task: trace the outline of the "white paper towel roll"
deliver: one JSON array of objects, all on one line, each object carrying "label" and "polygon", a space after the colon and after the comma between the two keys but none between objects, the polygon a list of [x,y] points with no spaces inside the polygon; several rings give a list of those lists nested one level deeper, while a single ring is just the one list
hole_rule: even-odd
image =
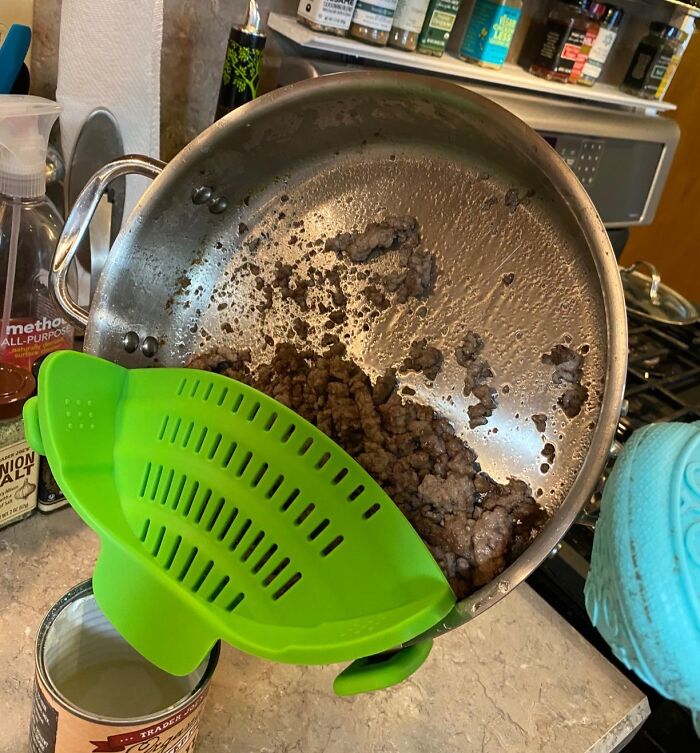
[{"label": "white paper towel roll", "polygon": [[[121,130],[125,152],[159,157],[160,141],[160,67],[163,21],[163,0],[62,0],[57,97],[64,108],[60,121],[63,152],[68,166],[81,127],[90,113],[98,107],[107,108],[115,117]],[[130,178],[127,182],[124,217],[125,221],[148,182],[141,178]]]}]

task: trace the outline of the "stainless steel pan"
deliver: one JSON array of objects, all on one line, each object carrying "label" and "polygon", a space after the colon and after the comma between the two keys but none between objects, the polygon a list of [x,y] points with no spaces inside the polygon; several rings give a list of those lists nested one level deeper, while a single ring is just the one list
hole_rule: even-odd
[{"label": "stainless steel pan", "polygon": [[[499,405],[486,427],[469,430],[461,371],[451,358],[432,388],[414,374],[403,377],[423,401],[449,417],[476,451],[484,469],[501,482],[511,475],[527,480],[554,517],[526,552],[497,579],[463,601],[432,634],[446,631],[475,616],[519,584],[557,544],[593,491],[612,442],[623,393],[626,359],[626,317],[620,278],[606,232],[582,186],[553,150],[531,129],[499,106],[458,86],[403,73],[330,75],[282,89],[236,111],[201,134],[166,167],[143,157],[128,157],[106,166],[87,186],[68,220],[55,257],[53,273],[55,293],[68,318],[86,327],[86,350],[129,366],[180,364],[215,345],[251,349],[257,362],[263,358],[263,334],[284,340],[297,304],[276,300],[265,318],[251,305],[258,300],[252,276],[230,275],[250,254],[251,238],[262,276],[269,276],[275,259],[295,261],[305,273],[304,244],[292,244],[301,220],[309,242],[376,219],[386,212],[415,214],[421,224],[426,246],[437,254],[440,275],[424,312],[407,303],[369,322],[359,311],[359,299],[347,281],[349,353],[374,375],[401,362],[417,334],[450,352],[467,328],[481,332],[500,395]],[[99,198],[111,180],[130,171],[155,178],[111,250],[89,314],[70,300],[66,272]],[[562,341],[589,348],[583,376],[591,394],[580,416],[568,421],[556,405],[557,389],[539,356]],[[546,476],[540,471],[542,439],[530,417],[538,412],[548,414],[547,439],[556,445],[556,461]]]}]

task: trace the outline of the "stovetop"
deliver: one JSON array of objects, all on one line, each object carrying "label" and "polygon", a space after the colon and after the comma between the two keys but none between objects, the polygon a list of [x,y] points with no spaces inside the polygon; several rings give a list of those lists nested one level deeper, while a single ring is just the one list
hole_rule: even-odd
[{"label": "stovetop", "polygon": [[628,367],[623,413],[618,424],[615,443],[611,452],[611,461],[601,479],[598,491],[587,507],[587,525],[576,525],[567,533],[557,554],[546,561],[529,580],[530,584],[592,643],[646,692],[653,713],[639,733],[625,750],[631,753],[685,753],[700,746],[693,729],[690,715],[687,710],[660,696],[617,662],[602,639],[592,626],[585,611],[583,589],[589,566],[597,508],[604,483],[616,455],[632,432],[650,423],[672,421],[687,422],[700,421],[700,323],[681,327],[647,322],[630,315]]},{"label": "stovetop", "polygon": [[624,442],[631,432],[651,422],[666,421],[690,422],[700,419],[700,324],[682,327],[665,326],[639,322],[630,318],[628,369],[625,396],[627,403],[627,414],[621,418],[617,434],[620,441]]}]

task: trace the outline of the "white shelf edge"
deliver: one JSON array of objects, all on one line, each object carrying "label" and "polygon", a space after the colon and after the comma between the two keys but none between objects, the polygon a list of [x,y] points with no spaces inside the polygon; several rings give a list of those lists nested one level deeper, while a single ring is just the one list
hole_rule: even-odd
[{"label": "white shelf edge", "polygon": [[543,93],[556,96],[653,112],[675,110],[677,106],[669,102],[648,100],[626,94],[616,87],[605,84],[597,84],[592,87],[573,86],[543,79],[533,75],[516,65],[506,64],[499,71],[468,64],[448,52],[442,57],[406,52],[388,47],[377,47],[347,38],[316,32],[301,24],[292,16],[271,12],[268,21],[269,27],[288,39],[307,49],[367,59],[417,71],[427,71],[465,80]]}]

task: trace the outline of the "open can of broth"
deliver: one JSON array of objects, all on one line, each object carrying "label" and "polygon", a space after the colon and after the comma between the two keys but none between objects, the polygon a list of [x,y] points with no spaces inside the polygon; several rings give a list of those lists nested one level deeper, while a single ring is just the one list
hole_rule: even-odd
[{"label": "open can of broth", "polygon": [[201,716],[210,681],[218,660],[220,647],[218,643],[194,672],[182,677],[171,675],[154,666],[140,655],[120,636],[100,610],[93,595],[91,582],[87,581],[75,587],[57,602],[43,621],[36,641],[35,660],[35,682],[30,731],[30,753],[110,753],[114,752],[187,753],[194,751]]}]

